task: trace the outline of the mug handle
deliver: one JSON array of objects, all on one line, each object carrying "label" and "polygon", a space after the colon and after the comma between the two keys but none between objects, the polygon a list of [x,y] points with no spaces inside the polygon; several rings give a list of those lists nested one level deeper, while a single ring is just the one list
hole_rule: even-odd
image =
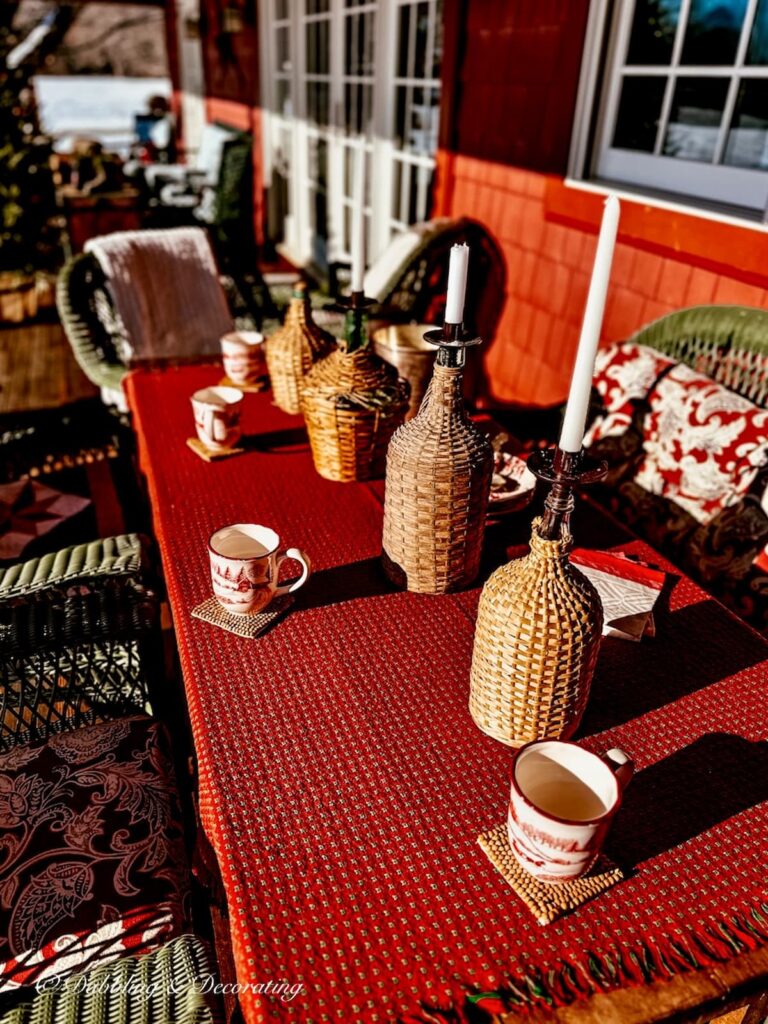
[{"label": "mug handle", "polygon": [[277,565],[278,573],[281,563],[286,559],[292,559],[298,561],[302,566],[302,574],[296,579],[286,584],[277,587],[275,591],[275,596],[279,596],[291,593],[297,590],[305,583],[309,576],[311,571],[311,563],[307,555],[299,549],[295,548],[290,548],[283,552],[279,552],[277,556]]},{"label": "mug handle", "polygon": [[616,776],[620,790],[624,790],[630,781],[635,769],[635,763],[626,753],[619,748],[613,748],[602,754],[602,760],[609,766]]}]

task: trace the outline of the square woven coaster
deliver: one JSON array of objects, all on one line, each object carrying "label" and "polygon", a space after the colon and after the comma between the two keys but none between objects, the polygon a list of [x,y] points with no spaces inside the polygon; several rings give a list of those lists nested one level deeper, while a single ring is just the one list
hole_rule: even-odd
[{"label": "square woven coaster", "polygon": [[602,855],[587,875],[573,881],[557,883],[546,883],[538,881],[519,864],[510,847],[506,823],[502,823],[480,835],[477,841],[491,862],[523,901],[540,924],[548,924],[603,892],[624,878],[622,870],[606,857]]},{"label": "square woven coaster", "polygon": [[253,382],[243,384],[234,382],[229,377],[225,376],[219,381],[219,386],[225,386],[232,387],[246,393],[256,393],[269,389],[269,378],[265,376]]},{"label": "square woven coaster", "polygon": [[189,437],[186,442],[189,448],[205,461],[209,462],[218,461],[245,452],[245,448],[241,447],[235,447],[227,449],[213,449],[208,447],[196,437]]},{"label": "square woven coaster", "polygon": [[285,613],[294,602],[293,596],[287,595],[276,599],[263,611],[254,615],[237,615],[226,611],[213,596],[197,606],[190,612],[193,616],[246,639],[254,639],[261,635]]}]

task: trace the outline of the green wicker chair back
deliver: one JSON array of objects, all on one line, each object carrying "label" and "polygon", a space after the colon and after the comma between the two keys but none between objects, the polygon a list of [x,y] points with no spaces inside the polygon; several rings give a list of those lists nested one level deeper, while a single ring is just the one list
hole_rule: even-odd
[{"label": "green wicker chair back", "polygon": [[640,329],[628,340],[653,348],[681,361],[762,407],[768,405],[768,311],[740,306],[711,305],[687,308],[667,315]]},{"label": "green wicker chair back", "polygon": [[212,996],[202,991],[205,978],[216,979],[211,953],[203,941],[192,935],[183,935],[152,953],[139,957],[125,957],[115,962],[66,979],[61,984],[40,993],[30,1002],[22,1004],[0,1017],[0,1024],[220,1024],[222,1017],[220,1007]]},{"label": "green wicker chair back", "polygon": [[486,338],[493,337],[504,300],[505,280],[505,263],[496,242],[483,224],[463,218],[458,220],[437,219],[423,235],[419,245],[412,251],[375,298],[386,308],[401,310],[411,319],[420,322],[432,322],[439,311],[431,308],[436,296],[444,296],[446,291],[450,249],[455,243],[466,242],[472,249],[467,290],[473,301],[467,305],[467,315],[474,316],[474,323],[467,325]]},{"label": "green wicker chair back", "polygon": [[73,547],[16,565],[0,572],[0,750],[7,750],[21,743],[41,741],[58,732],[122,716],[147,713],[151,704],[163,704],[163,660],[158,597],[141,579],[142,549],[138,535],[125,534]]},{"label": "green wicker chair back", "polygon": [[133,577],[104,577],[73,587],[51,587],[0,603],[0,750],[7,750],[21,743],[40,742],[59,732],[124,716],[150,713],[151,695],[160,692],[163,665],[157,597]]},{"label": "green wicker chair back", "polygon": [[75,256],[64,265],[57,282],[57,307],[64,330],[78,363],[86,375],[97,387],[119,392],[121,381],[127,370],[123,354],[127,349],[126,341],[106,287],[104,275],[95,257],[88,253]]},{"label": "green wicker chair back", "polygon": [[142,546],[138,534],[124,534],[70,547],[0,570],[0,601],[57,585],[70,584],[78,580],[109,575],[136,574],[140,571],[142,556]]},{"label": "green wicker chair back", "polygon": [[253,138],[247,134],[242,134],[225,144],[218,182],[215,190],[214,223],[219,226],[245,223],[253,234],[253,219],[252,158]]}]

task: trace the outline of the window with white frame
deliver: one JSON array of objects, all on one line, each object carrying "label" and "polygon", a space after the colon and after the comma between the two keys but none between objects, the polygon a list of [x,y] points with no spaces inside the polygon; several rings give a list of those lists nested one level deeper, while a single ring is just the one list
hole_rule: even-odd
[{"label": "window with white frame", "polygon": [[[764,212],[768,203],[768,0],[616,0],[611,9],[605,0],[594,0],[591,15],[593,35],[586,48],[581,90],[582,97],[590,95],[590,73],[596,87],[602,49],[601,24],[608,30],[607,55],[591,164],[583,160],[581,171],[603,180],[675,193],[698,200]],[[576,131],[585,134],[588,112],[584,112]]]},{"label": "window with white frame", "polygon": [[395,232],[429,215],[438,125],[442,36],[442,0],[264,0],[261,10],[264,163],[272,234],[281,238],[288,254],[298,262],[321,265],[350,258],[355,157],[361,148],[365,154],[367,183],[365,209],[369,262],[381,252]]}]

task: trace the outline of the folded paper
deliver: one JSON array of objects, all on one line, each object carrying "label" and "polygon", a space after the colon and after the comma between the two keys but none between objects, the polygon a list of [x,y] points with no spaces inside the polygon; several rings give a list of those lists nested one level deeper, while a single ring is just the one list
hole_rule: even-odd
[{"label": "folded paper", "polygon": [[571,560],[590,580],[597,590],[603,604],[604,618],[603,634],[639,642],[643,635],[653,635],[655,629],[652,611],[664,585],[665,573],[617,553],[576,549],[571,556]]}]

